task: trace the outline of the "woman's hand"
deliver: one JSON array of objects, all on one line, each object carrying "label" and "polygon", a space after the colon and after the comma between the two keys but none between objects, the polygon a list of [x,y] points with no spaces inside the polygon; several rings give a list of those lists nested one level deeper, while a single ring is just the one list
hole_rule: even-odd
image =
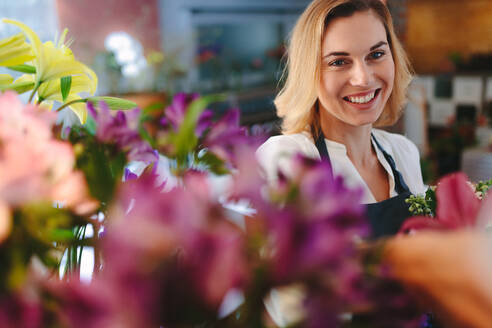
[{"label": "woman's hand", "polygon": [[468,230],[453,232],[420,232],[416,235],[397,237],[389,240],[385,249],[385,261],[391,266],[394,277],[404,283],[425,305],[430,306],[439,316],[440,320],[454,327],[492,327],[492,242],[484,233]]}]

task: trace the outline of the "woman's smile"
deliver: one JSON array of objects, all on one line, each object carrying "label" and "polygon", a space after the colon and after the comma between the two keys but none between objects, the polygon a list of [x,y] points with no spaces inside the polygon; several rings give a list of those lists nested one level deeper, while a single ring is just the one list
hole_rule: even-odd
[{"label": "woman's smile", "polygon": [[378,88],[371,91],[361,93],[353,94],[343,97],[343,100],[356,108],[361,109],[369,109],[378,99],[379,93],[380,95],[381,88]]}]

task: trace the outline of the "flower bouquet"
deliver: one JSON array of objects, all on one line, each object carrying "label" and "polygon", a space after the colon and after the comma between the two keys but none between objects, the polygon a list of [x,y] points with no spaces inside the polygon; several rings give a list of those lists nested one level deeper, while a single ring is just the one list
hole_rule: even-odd
[{"label": "flower bouquet", "polygon": [[455,173],[444,177],[438,182],[437,186],[430,187],[424,195],[411,196],[406,200],[410,205],[409,210],[417,217],[407,220],[402,227],[401,231],[415,230],[428,228],[435,229],[456,229],[466,227],[480,227],[485,229],[487,224],[486,211],[489,210],[486,199],[489,190],[492,185],[492,179],[485,182],[481,181],[476,184],[471,183],[463,173]]}]

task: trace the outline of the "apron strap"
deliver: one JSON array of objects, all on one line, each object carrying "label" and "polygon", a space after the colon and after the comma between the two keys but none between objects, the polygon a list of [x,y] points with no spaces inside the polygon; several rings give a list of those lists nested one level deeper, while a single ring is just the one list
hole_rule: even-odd
[{"label": "apron strap", "polygon": [[[409,188],[400,172],[396,169],[396,164],[392,156],[385,151],[376,139],[374,135],[371,132],[371,136],[379,150],[382,152],[386,160],[389,164],[392,170],[395,181],[395,189],[398,194],[401,194],[406,192],[410,192]],[[315,145],[319,153],[322,160],[330,161],[330,159],[325,141],[325,137],[322,131],[320,131],[315,140]],[[315,136],[314,131],[312,128],[312,136]],[[332,175],[334,171],[330,170]]]},{"label": "apron strap", "polygon": [[[321,130],[320,132],[315,140],[315,144],[317,148],[320,155],[321,159],[329,162],[331,167],[331,163],[324,138],[324,134]],[[333,179],[333,170],[334,169],[330,168],[330,174]],[[312,134],[314,137],[314,129],[312,129]]]},{"label": "apron strap", "polygon": [[384,150],[375,137],[374,134],[371,133],[372,138],[381,152],[382,152],[385,158],[389,164],[392,170],[394,178],[395,178],[395,189],[398,194],[401,194],[410,191],[403,177],[399,171],[397,170],[395,161],[394,161],[393,157]]}]

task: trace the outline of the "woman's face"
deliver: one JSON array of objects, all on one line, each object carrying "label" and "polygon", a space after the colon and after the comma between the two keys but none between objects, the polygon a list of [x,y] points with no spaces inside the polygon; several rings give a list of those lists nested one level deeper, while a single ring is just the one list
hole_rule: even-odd
[{"label": "woman's face", "polygon": [[322,45],[321,84],[319,90],[320,111],[321,119],[335,119],[351,126],[361,126],[374,123],[379,117],[392,91],[394,79],[394,64],[383,23],[372,11],[356,12],[350,17],[335,18],[327,27]]}]

